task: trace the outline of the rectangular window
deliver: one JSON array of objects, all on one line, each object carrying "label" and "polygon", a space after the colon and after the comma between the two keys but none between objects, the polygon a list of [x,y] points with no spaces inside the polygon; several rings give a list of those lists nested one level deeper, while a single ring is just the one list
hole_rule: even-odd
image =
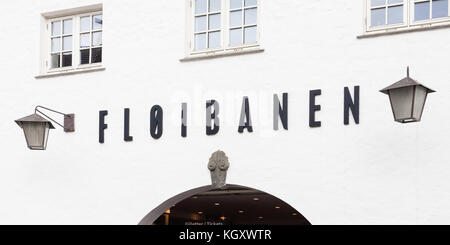
[{"label": "rectangular window", "polygon": [[404,0],[370,0],[370,27],[375,27],[391,25],[404,23]]},{"label": "rectangular window", "polygon": [[102,61],[102,31],[103,21],[102,14],[89,14],[91,15],[81,16],[80,19],[80,41],[79,45],[80,51],[80,65],[84,65],[88,64],[99,63]]},{"label": "rectangular window", "polygon": [[366,12],[366,32],[390,30],[414,29],[428,26],[450,23],[449,11],[450,7],[447,0],[366,0],[367,11]]},{"label": "rectangular window", "polygon": [[449,15],[448,16],[449,9],[448,0],[415,0],[414,3],[414,21],[425,21],[435,19],[448,17]]},{"label": "rectangular window", "polygon": [[231,46],[240,46],[244,44],[252,44],[257,42],[257,0],[230,0],[230,14],[229,37],[230,35],[229,44]]},{"label": "rectangular window", "polygon": [[221,0],[195,0],[195,28],[194,32],[195,46],[195,50],[199,50],[212,49],[220,48],[222,44],[221,37],[221,9]]},{"label": "rectangular window", "polygon": [[73,39],[73,18],[54,21],[51,22],[51,55],[51,68],[55,68],[68,67],[72,66],[72,61]]},{"label": "rectangular window", "polygon": [[46,64],[48,72],[60,71],[69,68],[75,68],[88,65],[102,63],[102,46],[103,42],[102,38],[103,26],[103,18],[101,12],[95,12],[93,13],[89,13],[64,17],[55,19],[49,19],[47,25],[49,46],[49,55]]},{"label": "rectangular window", "polygon": [[248,47],[254,47],[258,45],[259,41],[258,10],[258,0],[189,0],[192,25],[188,31],[190,43],[189,48],[189,54],[195,54],[209,52],[220,52],[240,48],[244,49]]}]

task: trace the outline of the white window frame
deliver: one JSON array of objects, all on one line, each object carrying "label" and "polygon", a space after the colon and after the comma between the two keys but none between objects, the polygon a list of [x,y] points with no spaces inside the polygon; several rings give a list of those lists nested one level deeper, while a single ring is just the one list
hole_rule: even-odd
[{"label": "white window frame", "polygon": [[[420,29],[428,28],[432,26],[443,25],[450,25],[450,16],[446,17],[431,19],[432,10],[432,6],[430,9],[430,19],[426,20],[418,21],[414,21],[414,5],[416,1],[418,2],[423,1],[421,0],[404,0],[403,6],[403,15],[404,21],[400,24],[389,24],[371,27],[371,0],[363,0],[364,4],[364,10],[365,14],[364,23],[364,33],[369,34],[383,33],[387,32],[404,31]],[[450,0],[449,2],[449,16],[450,14]],[[422,0],[425,2],[426,0]]]},{"label": "white window frame", "polygon": [[[95,5],[83,7],[70,10],[66,10],[58,11],[42,14],[41,35],[41,52],[40,71],[36,78],[42,78],[68,74],[99,70],[104,70],[103,64],[104,60],[104,31],[105,27],[102,23],[102,45],[97,47],[102,47],[102,62],[86,64],[81,65],[80,49],[80,40],[81,28],[80,21],[81,17],[90,16],[92,25],[92,16],[102,14],[102,20],[103,18],[103,14],[102,5]],[[72,19],[72,66],[52,68],[51,59],[52,49],[51,51],[52,26],[52,22],[66,20],[68,19]],[[92,50],[92,34],[91,35],[91,47],[88,49]],[[92,59],[92,55],[90,55],[90,63]],[[60,51],[60,53],[64,53],[64,51]],[[92,26],[90,32],[92,33]]]},{"label": "white window frame", "polygon": [[[66,16],[68,17],[63,17],[52,19],[47,25],[49,30],[48,31],[49,45],[50,45],[47,59],[48,61],[48,65],[52,70],[69,69],[73,66],[74,45],[74,23],[75,19],[71,16]],[[60,59],[61,67],[59,68],[51,68],[51,58],[52,54],[59,54],[62,56],[58,59]],[[69,53],[70,51],[72,54],[72,59],[71,66],[62,67],[63,54],[65,53]],[[61,32],[59,35],[53,36],[52,29],[52,22],[60,22],[61,24]],[[72,36],[72,46],[70,50],[64,50],[63,43],[63,39],[68,36]],[[51,48],[52,44],[52,39],[54,38],[60,38],[60,50],[56,52],[53,52]],[[68,34],[64,34],[64,21],[67,20],[72,20],[72,29],[72,33]]]},{"label": "white window frame", "polygon": [[429,0],[409,0],[410,12],[411,13],[410,18],[410,25],[413,26],[418,26],[426,24],[430,24],[430,25],[439,23],[450,22],[450,1],[448,1],[448,12],[449,16],[445,17],[436,18],[432,19],[432,11],[433,5],[431,0],[430,3],[430,17],[428,20],[414,21],[415,17],[415,3],[418,2],[426,2]]},{"label": "white window frame", "polygon": [[[261,23],[260,21],[262,0],[258,0],[256,7],[257,9],[256,32],[256,42],[251,44],[245,44],[237,46],[230,46],[229,42],[230,20],[230,0],[222,0],[221,3],[222,8],[221,11],[221,47],[213,49],[195,50],[195,4],[195,0],[186,0],[186,45],[185,51],[186,59],[205,56],[228,55],[226,54],[240,53],[248,51],[252,52],[255,51],[264,51],[261,47],[260,31],[261,27]],[[242,27],[245,27],[244,22]]]},{"label": "white window frame", "polygon": [[388,0],[384,6],[386,12],[385,21],[386,25],[382,25],[373,27],[371,25],[371,13],[372,9],[376,9],[380,7],[371,7],[371,0],[365,0],[366,2],[366,13],[367,31],[373,31],[389,29],[393,28],[406,27],[408,26],[408,0],[404,0],[403,5],[403,23],[391,24],[387,24],[388,23],[388,10],[389,6],[398,6],[402,4],[388,4]]},{"label": "white window frame", "polygon": [[[223,14],[224,2],[227,0],[221,0],[221,11],[211,12],[207,9],[207,13],[201,14],[201,16],[205,15],[206,17],[206,29],[205,31],[197,32],[195,30],[195,21],[197,14],[195,14],[195,0],[191,0],[192,2],[192,9],[191,7],[192,15],[192,22],[193,20],[192,26],[193,26],[191,38],[191,47],[192,53],[198,52],[213,51],[222,49],[222,48],[224,44],[224,37],[225,33],[223,32],[224,20],[224,12]],[[209,33],[213,32],[217,32],[218,31],[222,32],[221,33],[221,42],[220,48],[216,48],[200,50],[196,51],[195,48],[195,34],[200,33],[206,33],[206,40],[208,44],[209,37]],[[210,30],[209,27],[209,15],[220,14],[221,16],[221,24],[219,29],[214,29]],[[207,4],[207,8],[208,8],[209,4],[208,2]],[[209,0],[206,1],[209,2]]]},{"label": "white window frame", "polygon": [[[81,14],[77,16],[78,22],[77,32],[78,36],[78,40],[76,48],[77,48],[77,53],[78,57],[77,64],[78,67],[83,68],[95,66],[100,66],[103,61],[103,23],[101,29],[93,29],[93,17],[97,15],[101,14],[103,20],[103,15],[102,11],[97,11],[99,12],[93,12],[89,13]],[[102,48],[102,62],[92,63],[92,49],[96,49],[94,48]],[[81,42],[80,38],[81,34],[86,34],[89,33],[90,35],[90,47],[86,48],[80,48]],[[82,32],[81,29],[80,20],[84,17],[89,17],[90,19],[90,29],[91,30]],[[100,46],[93,46],[93,33],[95,33],[96,32],[102,32],[102,45]],[[81,64],[81,56],[80,54],[81,50],[89,50],[89,64]]]}]

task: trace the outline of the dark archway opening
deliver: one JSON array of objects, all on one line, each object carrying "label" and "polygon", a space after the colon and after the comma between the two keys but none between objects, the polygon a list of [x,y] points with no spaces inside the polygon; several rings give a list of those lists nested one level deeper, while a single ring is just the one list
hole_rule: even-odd
[{"label": "dark archway opening", "polygon": [[170,199],[151,212],[141,221],[140,225],[311,225],[311,223],[298,211],[283,201],[271,195],[261,191],[241,186],[233,185],[227,185],[218,189],[211,186],[207,186],[195,189],[181,194]]}]

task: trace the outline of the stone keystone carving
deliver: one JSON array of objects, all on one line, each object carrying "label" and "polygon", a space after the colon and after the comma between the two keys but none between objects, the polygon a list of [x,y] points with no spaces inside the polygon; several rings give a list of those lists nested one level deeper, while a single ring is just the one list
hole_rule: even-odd
[{"label": "stone keystone carving", "polygon": [[210,159],[209,158],[208,169],[210,170],[212,183],[213,186],[218,188],[222,187],[226,185],[226,181],[227,171],[229,168],[230,164],[226,155],[223,151],[218,151],[214,153],[213,153]]}]

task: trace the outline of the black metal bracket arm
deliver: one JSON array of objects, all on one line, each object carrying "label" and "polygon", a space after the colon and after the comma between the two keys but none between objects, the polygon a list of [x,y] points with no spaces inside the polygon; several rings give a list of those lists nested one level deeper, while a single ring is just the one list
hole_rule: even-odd
[{"label": "black metal bracket arm", "polygon": [[[66,133],[73,132],[75,132],[75,114],[66,114],[49,108],[42,106],[36,106],[35,108],[35,112],[36,114],[39,113],[43,116],[45,117],[59,126],[63,128]],[[53,119],[44,113],[40,110],[38,109],[43,109],[51,112],[59,114],[64,116],[64,124],[62,124]]]}]

